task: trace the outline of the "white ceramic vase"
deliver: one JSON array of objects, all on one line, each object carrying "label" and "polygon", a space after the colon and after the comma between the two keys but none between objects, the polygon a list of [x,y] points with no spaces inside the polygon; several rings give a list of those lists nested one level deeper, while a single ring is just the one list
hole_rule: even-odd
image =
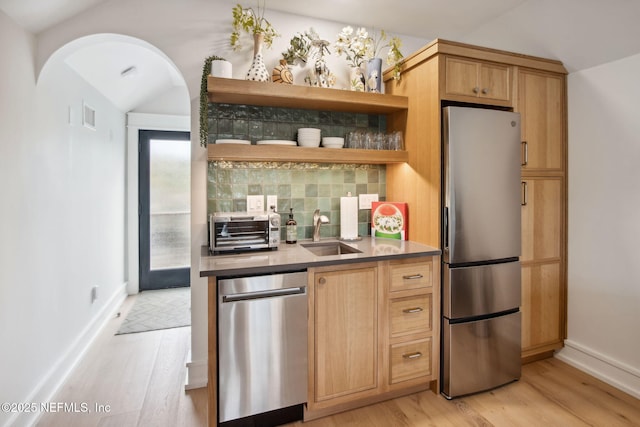
[{"label": "white ceramic vase", "polygon": [[361,91],[361,92],[365,91],[365,80],[364,73],[360,67],[351,66],[349,72],[349,80],[350,90],[355,91]]},{"label": "white ceramic vase", "polygon": [[262,47],[264,39],[264,34],[258,33],[254,35],[254,56],[253,61],[250,68],[247,73],[246,80],[249,80],[266,82],[270,81],[269,74],[264,63],[262,53]]}]

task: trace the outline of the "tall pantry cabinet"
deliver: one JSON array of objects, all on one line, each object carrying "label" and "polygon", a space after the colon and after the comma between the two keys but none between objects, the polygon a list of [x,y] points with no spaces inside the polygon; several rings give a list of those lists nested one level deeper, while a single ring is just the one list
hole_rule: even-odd
[{"label": "tall pantry cabinet", "polygon": [[404,60],[400,81],[394,80],[392,70],[387,70],[384,75],[386,94],[408,96],[409,110],[390,115],[387,124],[389,129],[403,131],[409,159],[407,164],[387,165],[387,200],[408,202],[410,207],[409,224],[411,239],[440,248],[441,184],[441,113],[443,105],[483,105],[521,112],[522,146],[522,303],[522,359],[527,361],[551,355],[554,350],[561,348],[566,334],[566,73],[561,62],[437,39]]}]

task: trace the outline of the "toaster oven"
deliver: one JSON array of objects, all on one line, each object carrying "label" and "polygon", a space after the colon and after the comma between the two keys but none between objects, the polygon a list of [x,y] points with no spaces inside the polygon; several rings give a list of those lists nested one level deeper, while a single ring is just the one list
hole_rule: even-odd
[{"label": "toaster oven", "polygon": [[244,212],[221,212],[212,214],[209,218],[209,238],[210,250],[215,254],[259,250],[276,250],[280,242],[280,215],[273,212],[258,214],[251,214]]}]

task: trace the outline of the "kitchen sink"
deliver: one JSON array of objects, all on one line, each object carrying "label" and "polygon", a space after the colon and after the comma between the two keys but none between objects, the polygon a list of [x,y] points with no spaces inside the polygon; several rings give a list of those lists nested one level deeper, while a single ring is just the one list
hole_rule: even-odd
[{"label": "kitchen sink", "polygon": [[332,242],[325,242],[315,243],[301,244],[301,246],[318,256],[327,256],[347,254],[361,253],[363,252],[353,247],[343,243],[334,241]]}]

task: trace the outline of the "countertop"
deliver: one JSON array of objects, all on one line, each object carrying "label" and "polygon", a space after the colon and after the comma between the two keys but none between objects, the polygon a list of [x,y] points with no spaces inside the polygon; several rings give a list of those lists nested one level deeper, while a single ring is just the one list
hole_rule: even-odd
[{"label": "countertop", "polygon": [[[262,274],[286,271],[300,270],[312,267],[362,262],[366,262],[415,257],[441,255],[440,249],[416,242],[391,239],[364,237],[360,241],[341,242],[361,251],[361,253],[321,256],[316,255],[301,245],[314,243],[310,240],[302,240],[295,244],[281,243],[277,250],[262,251],[234,254],[211,255],[207,247],[203,247],[200,263],[200,277],[225,276],[243,274]],[[336,238],[321,239],[320,243],[335,242]]]}]

